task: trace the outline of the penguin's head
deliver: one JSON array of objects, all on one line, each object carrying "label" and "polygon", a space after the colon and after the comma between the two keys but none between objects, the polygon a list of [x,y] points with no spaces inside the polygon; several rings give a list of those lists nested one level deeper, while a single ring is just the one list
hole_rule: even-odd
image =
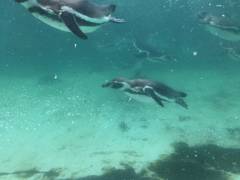
[{"label": "penguin's head", "polygon": [[126,79],[122,78],[116,78],[110,81],[108,81],[101,86],[104,88],[108,87],[110,88],[124,90],[130,87],[130,86],[127,81]]},{"label": "penguin's head", "polygon": [[212,20],[213,19],[212,15],[211,15],[207,12],[203,11],[205,12],[201,12],[197,14],[197,17],[200,23],[203,24],[209,24]]}]

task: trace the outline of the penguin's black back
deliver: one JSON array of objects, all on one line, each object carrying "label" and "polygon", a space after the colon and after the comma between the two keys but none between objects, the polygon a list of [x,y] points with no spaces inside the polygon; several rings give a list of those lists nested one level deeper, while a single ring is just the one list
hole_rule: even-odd
[{"label": "penguin's black back", "polygon": [[187,95],[186,93],[178,91],[162,83],[158,82],[154,82],[153,84],[154,90],[158,93],[170,98],[175,98],[186,97]]},{"label": "penguin's black back", "polygon": [[154,91],[161,95],[165,96],[169,98],[179,98],[186,97],[187,95],[186,93],[179,91],[176,90],[164,84],[164,83],[153,81],[142,79],[131,80],[131,86],[134,87],[140,87],[144,88],[145,86],[149,86],[153,88]]}]

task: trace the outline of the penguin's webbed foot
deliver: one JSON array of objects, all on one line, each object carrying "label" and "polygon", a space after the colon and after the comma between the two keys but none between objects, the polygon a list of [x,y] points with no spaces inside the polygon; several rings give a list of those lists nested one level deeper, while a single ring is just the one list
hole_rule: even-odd
[{"label": "penguin's webbed foot", "polygon": [[112,17],[110,17],[110,21],[114,23],[125,23],[128,22],[124,19]]}]

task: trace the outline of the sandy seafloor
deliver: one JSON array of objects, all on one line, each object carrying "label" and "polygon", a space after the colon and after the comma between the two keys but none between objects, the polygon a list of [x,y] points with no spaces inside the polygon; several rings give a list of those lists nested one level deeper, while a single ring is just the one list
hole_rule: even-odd
[{"label": "sandy seafloor", "polygon": [[[238,62],[228,65],[237,68],[228,68],[224,66],[196,66],[176,69],[159,64],[146,70],[142,73],[148,77],[162,81],[173,87],[187,92],[188,96],[186,100],[189,105],[188,111],[173,103],[168,103],[164,109],[155,104],[146,104],[130,100],[122,93],[109,89],[101,89],[101,84],[106,80],[118,76],[132,77],[134,68],[122,69],[117,68],[103,71],[97,71],[82,63],[81,67],[75,66],[67,67],[63,72],[57,72],[58,80],[52,80],[55,71],[49,73],[35,70],[27,67],[21,71],[16,71],[20,66],[14,67],[10,66],[1,70],[0,83],[1,102],[0,121],[0,179],[48,179],[40,173],[24,178],[10,173],[34,169],[44,172],[53,169],[59,169],[60,175],[55,179],[68,178],[78,178],[90,175],[99,175],[109,168],[123,168],[125,163],[135,168],[137,172],[146,167],[149,163],[167,155],[173,151],[171,144],[175,142],[185,142],[190,145],[203,144],[214,144],[224,147],[239,148],[240,132],[231,135],[228,130],[239,127],[240,115],[240,98],[239,94],[240,84]],[[126,123],[127,128],[122,130],[119,126],[121,122]]]}]

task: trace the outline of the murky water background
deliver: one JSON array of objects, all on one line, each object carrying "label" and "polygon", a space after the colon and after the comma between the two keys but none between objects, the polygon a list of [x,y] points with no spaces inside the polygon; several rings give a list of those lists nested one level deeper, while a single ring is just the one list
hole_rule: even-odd
[{"label": "murky water background", "polygon": [[[0,6],[2,10],[0,21],[0,92],[1,96],[0,107],[0,179],[48,179],[131,180],[153,180],[159,178],[173,180],[206,180],[237,179],[240,171],[240,151],[239,147],[240,133],[240,98],[239,94],[240,84],[239,74],[240,60],[233,58],[226,52],[226,48],[235,48],[239,46],[239,42],[233,43],[212,35],[206,31],[198,24],[196,16],[199,11],[208,11],[218,13],[224,13],[235,18],[239,17],[239,3],[235,1],[158,1],[154,0],[144,1],[111,1],[118,5],[116,15],[125,18],[128,22],[122,25],[108,24],[89,36],[89,41],[81,41],[71,34],[58,31],[40,22],[31,16],[24,8],[12,1],[1,1]],[[168,103],[164,109],[155,104],[147,104],[131,100],[121,92],[101,88],[102,82],[118,76],[122,76],[130,78],[141,77],[158,80],[187,93],[188,111],[173,103]],[[150,44],[157,49],[165,52],[174,58],[168,61],[155,62],[147,61],[143,58],[136,57],[136,50],[132,44],[137,40]]]}]

